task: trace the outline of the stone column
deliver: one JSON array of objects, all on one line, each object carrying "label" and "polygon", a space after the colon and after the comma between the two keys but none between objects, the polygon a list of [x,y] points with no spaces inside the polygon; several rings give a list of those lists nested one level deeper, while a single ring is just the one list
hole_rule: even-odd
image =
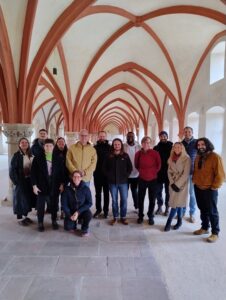
[{"label": "stone column", "polygon": [[95,133],[90,133],[90,137],[91,141],[93,144],[94,145],[95,145],[98,139],[98,133],[97,132]]},{"label": "stone column", "polygon": [[3,129],[1,125],[0,127],[0,154],[4,154],[3,137]]},{"label": "stone column", "polygon": [[[31,124],[11,124],[7,123],[9,124],[3,124],[3,132],[6,137],[7,137],[8,151],[8,165],[10,166],[11,159],[13,155],[18,149],[18,142],[20,138],[25,137],[30,141],[31,136],[33,132],[33,125]],[[7,206],[11,205],[13,197],[13,188],[11,180],[9,178],[9,186],[7,198],[2,201],[2,205],[6,205]]]},{"label": "stone column", "polygon": [[79,134],[78,132],[65,132],[65,138],[67,146],[69,147],[73,144],[78,140]]}]

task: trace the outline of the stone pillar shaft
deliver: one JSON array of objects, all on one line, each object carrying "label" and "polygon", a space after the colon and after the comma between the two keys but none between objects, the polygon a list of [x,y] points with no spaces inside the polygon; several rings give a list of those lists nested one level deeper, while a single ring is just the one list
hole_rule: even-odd
[{"label": "stone pillar shaft", "polygon": [[[18,141],[23,137],[25,137],[30,141],[31,136],[33,132],[33,125],[31,124],[12,124],[7,123],[3,124],[3,132],[6,137],[7,137],[8,151],[8,165],[10,166],[11,159],[13,155],[18,149]],[[11,180],[9,180],[9,185],[8,194],[6,198],[7,199],[2,202],[3,205],[11,205],[13,197],[13,188]]]}]

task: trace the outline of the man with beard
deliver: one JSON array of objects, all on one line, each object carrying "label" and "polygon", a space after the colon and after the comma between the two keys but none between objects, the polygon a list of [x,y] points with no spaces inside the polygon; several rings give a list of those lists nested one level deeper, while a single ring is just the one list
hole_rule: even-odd
[{"label": "man with beard", "polygon": [[96,149],[97,155],[97,163],[96,168],[94,172],[94,182],[96,194],[96,211],[93,216],[94,218],[98,218],[100,215],[102,211],[101,198],[101,193],[103,189],[104,204],[103,207],[104,214],[104,218],[108,218],[109,204],[109,189],[108,182],[106,176],[104,176],[102,169],[103,164],[104,160],[109,153],[111,148],[106,137],[106,132],[104,131],[99,131],[98,136],[98,140],[95,146],[93,147]]},{"label": "man with beard", "polygon": [[170,141],[168,141],[168,134],[166,131],[162,131],[159,133],[159,137],[160,141],[159,142],[153,149],[160,153],[161,161],[161,168],[159,172],[158,171],[158,175],[157,182],[158,180],[157,189],[157,196],[156,194],[157,199],[157,203],[158,207],[155,213],[156,214],[160,214],[162,213],[162,209],[163,203],[164,203],[162,194],[163,190],[163,186],[164,186],[165,194],[165,210],[164,215],[167,216],[169,212],[169,181],[167,172],[168,168],[168,161],[172,147],[173,143]]},{"label": "man with beard", "polygon": [[219,188],[222,184],[225,179],[225,175],[222,160],[220,156],[214,152],[214,146],[207,138],[203,137],[198,139],[196,143],[196,147],[198,155],[195,160],[193,178],[192,178],[194,185],[195,193],[198,207],[200,210],[201,228],[193,232],[196,235],[200,235],[207,234],[210,226],[211,226],[212,234],[206,240],[211,243],[217,241],[219,232],[220,231],[219,224],[219,216],[217,207],[218,191]]},{"label": "man with beard", "polygon": [[[194,191],[194,187],[192,181],[192,176],[194,168],[194,163],[196,156],[197,152],[196,145],[195,147],[197,141],[193,136],[193,128],[186,126],[184,129],[184,138],[182,141],[183,144],[188,155],[190,156],[191,160],[191,167],[189,181],[189,222],[194,223],[195,221],[194,215],[195,215],[196,204],[196,200]],[[183,215],[185,215],[186,211],[186,206],[183,210]]]},{"label": "man with beard", "polygon": [[135,209],[138,209],[138,179],[139,173],[134,164],[135,153],[141,149],[140,145],[136,142],[135,141],[135,136],[133,132],[128,132],[126,138],[127,136],[127,143],[124,144],[124,151],[128,154],[130,159],[132,163],[133,168],[128,179],[128,188],[130,187],[132,195],[134,206]]}]

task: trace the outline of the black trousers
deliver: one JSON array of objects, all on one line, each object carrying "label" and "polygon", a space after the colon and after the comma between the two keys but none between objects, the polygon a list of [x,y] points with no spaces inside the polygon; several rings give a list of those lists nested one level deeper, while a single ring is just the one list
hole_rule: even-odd
[{"label": "black trousers", "polygon": [[138,177],[134,178],[128,178],[128,188],[132,189],[131,190],[134,206],[135,209],[139,208],[138,207]]},{"label": "black trousers", "polygon": [[200,216],[202,223],[202,228],[206,230],[211,226],[212,230],[212,234],[214,234],[218,235],[219,231],[220,231],[219,224],[219,216],[217,207],[218,195],[218,190],[214,190],[208,189],[205,190],[199,189],[196,185],[194,186],[196,199],[198,208],[200,209]]},{"label": "black trousers", "polygon": [[47,203],[47,208],[48,206],[51,214],[52,221],[56,221],[57,217],[58,206],[58,202],[59,198],[47,195],[38,194],[37,198],[37,202],[36,207],[37,211],[38,223],[43,223],[45,211],[45,206]]},{"label": "black trousers", "polygon": [[[78,220],[81,221],[81,230],[84,232],[88,232],[89,226],[89,224],[92,218],[92,214],[90,210],[89,209],[83,212],[79,215]],[[65,216],[64,221],[64,229],[67,230],[75,230],[77,227],[77,221],[72,221],[69,216]]]},{"label": "black trousers", "polygon": [[164,202],[162,192],[163,194],[163,187],[164,185],[165,193],[165,207],[168,207],[169,206],[168,202],[169,204],[169,181],[167,180],[163,182],[158,182],[157,185],[157,191],[156,195],[157,201],[158,206],[162,206]]},{"label": "black trousers", "polygon": [[94,178],[94,184],[96,193],[95,197],[96,199],[96,210],[99,212],[103,211],[102,210],[102,205],[101,201],[102,189],[103,191],[103,208],[104,214],[106,214],[107,216],[109,209],[109,186],[106,177],[102,176],[104,175],[97,176],[99,175],[95,175]]},{"label": "black trousers", "polygon": [[149,202],[148,213],[147,213],[149,220],[154,218],[154,211],[156,195],[157,187],[157,180],[155,179],[150,181],[146,181],[141,179],[139,179],[138,184],[138,199],[139,211],[138,216],[139,214],[139,219],[143,219],[144,215],[144,201],[147,188],[148,190],[148,194]]}]

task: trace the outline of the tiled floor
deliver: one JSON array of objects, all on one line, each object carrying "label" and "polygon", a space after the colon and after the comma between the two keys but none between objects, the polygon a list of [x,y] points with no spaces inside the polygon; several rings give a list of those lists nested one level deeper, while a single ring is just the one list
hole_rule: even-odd
[{"label": "tiled floor", "polygon": [[[163,232],[166,216],[156,216],[154,226],[149,226],[146,221],[143,225],[136,224],[137,215],[133,212],[131,194],[129,198],[129,225],[116,224],[112,228],[105,219],[92,219],[90,229],[90,238],[81,238],[79,230],[75,235],[64,232],[62,221],[60,221],[60,231],[52,231],[49,214],[45,216],[46,231],[42,233],[37,231],[36,216],[34,211],[31,216],[35,224],[28,227],[23,227],[18,224],[15,217],[12,213],[12,207],[0,207],[0,300],[59,300],[75,300],[96,300],[127,300],[169,300],[226,300],[226,288],[226,184],[219,191],[219,198],[218,205],[220,216],[220,237],[216,244],[210,244],[206,242],[206,236],[195,236],[191,233],[200,227],[199,210],[196,214],[196,223],[192,224],[185,219],[181,228],[177,231]],[[7,156],[0,156],[0,200],[7,194]],[[94,190],[91,184],[91,189],[94,196]]]},{"label": "tiled floor", "polygon": [[117,300],[160,299],[165,300],[169,299],[163,276],[152,252],[142,228],[136,224],[136,214],[131,211],[129,215],[131,224],[127,226],[118,224],[113,227],[108,224],[109,220],[99,219],[91,221],[90,238],[82,238],[78,229],[77,235],[63,231],[62,223],[59,231],[52,231],[49,215],[45,215],[46,231],[42,233],[37,232],[35,211],[31,215],[35,223],[28,227],[23,227],[17,224],[16,217],[12,215],[11,208],[1,206],[0,211],[0,300],[25,300],[72,299],[91,300],[100,299]]}]

